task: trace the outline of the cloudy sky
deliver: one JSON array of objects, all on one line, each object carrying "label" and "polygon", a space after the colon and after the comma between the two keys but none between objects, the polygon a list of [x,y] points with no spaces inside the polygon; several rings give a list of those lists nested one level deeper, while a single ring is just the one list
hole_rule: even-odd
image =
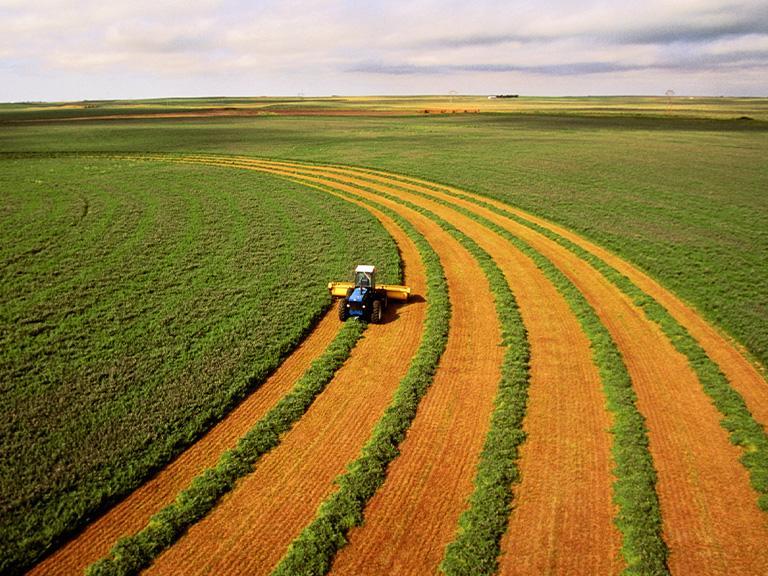
[{"label": "cloudy sky", "polygon": [[464,94],[515,93],[526,95],[660,94],[671,88],[678,94],[768,96],[768,0],[541,0],[537,1],[465,0],[360,1],[342,0],[139,0],[112,3],[101,0],[0,0],[0,101],[90,99],[222,95],[438,94],[453,91]]}]

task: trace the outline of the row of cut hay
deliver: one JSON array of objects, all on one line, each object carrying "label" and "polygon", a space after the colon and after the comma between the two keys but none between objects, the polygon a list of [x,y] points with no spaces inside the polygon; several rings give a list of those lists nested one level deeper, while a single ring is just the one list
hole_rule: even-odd
[{"label": "row of cut hay", "polygon": [[153,516],[146,527],[136,534],[119,540],[107,557],[91,565],[86,572],[90,575],[134,574],[150,564],[161,552],[173,544],[189,527],[207,514],[226,493],[233,489],[237,480],[250,472],[259,458],[279,444],[280,438],[306,411],[317,396],[322,392],[349,355],[365,329],[365,323],[349,322],[341,330],[323,354],[310,367],[289,393],[284,397],[240,440],[235,448],[224,453],[215,467],[208,469],[193,480],[189,487],[180,493],[174,502]]},{"label": "row of cut hay", "polygon": [[[768,435],[763,425],[755,420],[741,395],[733,387],[718,365],[708,355],[696,339],[670,314],[668,310],[624,275],[600,258],[572,241],[541,225],[526,219],[514,213],[468,195],[455,192],[446,187],[434,187],[444,193],[469,201],[530,228],[563,246],[590,264],[643,310],[647,318],[658,325],[676,349],[686,357],[701,383],[704,390],[723,417],[721,424],[729,433],[731,442],[744,449],[740,460],[749,473],[751,484],[758,494],[758,506],[768,513]],[[442,201],[430,195],[431,200]]]},{"label": "row of cut hay", "polygon": [[[427,241],[408,221],[386,206],[366,201],[370,205],[391,217],[411,236],[421,255],[427,273],[427,311],[422,341],[408,371],[398,387],[392,402],[378,423],[360,455],[336,481],[340,488],[320,506],[316,517],[293,542],[275,570],[275,574],[287,575],[304,574],[323,574],[327,572],[337,551],[346,544],[346,535],[350,529],[361,524],[366,504],[385,480],[388,464],[400,454],[398,448],[413,420],[420,402],[432,382],[447,342],[451,309],[445,277],[439,258]],[[353,196],[335,190],[344,196]]]},{"label": "row of cut hay", "polygon": [[[582,294],[564,274],[533,248],[503,228],[475,213],[423,193],[421,195],[462,213],[503,237],[531,258],[563,295],[576,314],[591,343],[595,361],[599,368],[609,409],[613,415],[615,475],[614,499],[620,508],[616,521],[623,535],[623,553],[629,573],[666,574],[667,547],[663,540],[659,503],[655,488],[656,476],[649,451],[645,421],[636,406],[636,399],[628,372],[614,341]],[[503,410],[494,412],[492,425],[476,478],[476,490],[470,501],[470,507],[462,517],[457,538],[448,548],[441,568],[448,574],[488,574],[496,571],[500,540],[507,526],[512,498],[512,483],[517,478],[516,449],[525,440],[522,429],[527,385],[527,368],[520,361],[527,358],[527,347],[521,352],[510,351],[505,359],[504,374],[497,404]],[[381,191],[374,192],[426,215],[455,236],[475,255],[491,281],[498,303],[510,304],[509,297],[514,301],[505,280],[491,258],[468,237],[438,216],[421,207]],[[515,343],[525,338],[522,326],[516,311],[506,310],[502,319],[507,334],[512,327]],[[509,294],[500,298],[500,292]]]}]

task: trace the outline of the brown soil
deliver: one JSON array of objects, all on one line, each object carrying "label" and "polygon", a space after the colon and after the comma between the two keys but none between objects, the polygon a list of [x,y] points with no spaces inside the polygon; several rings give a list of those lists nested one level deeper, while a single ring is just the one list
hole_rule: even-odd
[{"label": "brown soil", "polygon": [[[415,300],[397,308],[384,324],[371,326],[346,363],[304,416],[284,438],[280,445],[260,460],[253,473],[241,480],[236,488],[204,519],[192,527],[180,541],[158,558],[148,572],[154,574],[197,574],[202,573],[253,574],[270,572],[290,543],[313,517],[318,506],[334,489],[333,480],[358,453],[388,404],[421,340],[425,307],[424,301]],[[425,294],[425,276],[416,249],[408,237],[385,216],[377,214],[398,242],[405,264],[406,280],[416,294]]]},{"label": "brown soil", "polygon": [[647,419],[651,451],[658,474],[658,491],[662,508],[665,536],[670,548],[670,567],[673,572],[688,574],[768,574],[768,526],[765,515],[756,506],[756,494],[750,486],[747,472],[738,460],[741,450],[729,443],[727,433],[719,424],[721,417],[703,391],[686,358],[677,352],[655,323],[648,320],[643,312],[596,271],[574,254],[538,233],[471,203],[450,197],[454,201],[502,225],[528,242],[561,269],[588,299],[617,343],[627,365],[638,396],[638,406]]},{"label": "brown soil", "polygon": [[222,453],[231,447],[288,391],[316,357],[320,355],[336,335],[340,324],[333,310],[328,313],[302,343],[265,382],[214,428],[151,479],[87,527],[76,537],[33,569],[31,575],[50,575],[82,573],[88,565],[106,555],[119,537],[134,533],[146,525],[150,517],[175,499],[176,495],[189,484],[191,480],[205,469],[215,464]]}]

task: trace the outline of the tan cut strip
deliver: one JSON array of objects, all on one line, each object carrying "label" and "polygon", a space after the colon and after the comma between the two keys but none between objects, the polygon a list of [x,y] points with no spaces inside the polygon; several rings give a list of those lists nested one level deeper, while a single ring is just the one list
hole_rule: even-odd
[{"label": "tan cut strip", "polygon": [[[629,278],[635,285],[662,305],[699,343],[710,358],[717,363],[731,384],[743,397],[749,410],[757,421],[768,430],[768,385],[765,374],[757,364],[753,364],[742,352],[740,346],[722,334],[693,309],[647,274],[616,255],[579,235],[559,225],[489,197],[471,193],[447,186],[438,186],[438,189],[460,194],[468,198],[480,201],[506,211],[556,233],[596,256]],[[431,187],[436,185],[413,178],[398,177],[397,185],[408,189],[428,193],[471,209],[480,208],[477,204],[419,185],[426,184]],[[323,169],[386,183],[392,181],[385,173],[336,167]]]},{"label": "tan cut strip", "polygon": [[[505,546],[523,572],[549,568],[567,573],[576,570],[605,574],[618,572],[623,564],[619,558],[620,536],[613,522],[616,511],[611,499],[610,419],[605,409],[600,382],[587,339],[564,299],[532,261],[500,237],[474,221],[442,206],[429,207],[469,235],[494,257],[515,292],[531,340],[531,388],[525,429],[529,436],[520,465],[524,480],[518,491],[519,508],[513,516],[512,535]],[[457,452],[445,439],[450,429],[469,430],[481,420],[472,410],[452,410],[457,423],[451,427],[430,425],[439,406],[446,407],[451,399],[436,397],[438,388],[431,389],[403,445],[403,455],[394,462],[382,490],[374,497],[366,513],[365,526],[350,533],[350,544],[339,553],[332,573],[428,573],[435,570],[455,529],[456,516],[446,516],[436,501],[451,500],[453,476],[469,473],[444,455]],[[466,277],[479,283],[482,272],[476,271]],[[424,524],[432,528],[428,534],[413,528]],[[453,465],[446,469],[434,464],[444,459]],[[322,173],[321,167],[311,173]]]}]

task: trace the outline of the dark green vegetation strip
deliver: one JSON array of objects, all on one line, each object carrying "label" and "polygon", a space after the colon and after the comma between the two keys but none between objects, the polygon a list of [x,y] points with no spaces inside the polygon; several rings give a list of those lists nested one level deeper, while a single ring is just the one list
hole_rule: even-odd
[{"label": "dark green vegetation strip", "polygon": [[[584,296],[560,270],[529,245],[505,229],[471,211],[425,194],[420,195],[447,206],[473,219],[504,238],[531,258],[564,297],[573,310],[590,341],[594,360],[599,370],[607,401],[607,407],[615,419],[611,431],[614,437],[612,449],[615,476],[613,501],[620,507],[616,521],[623,538],[622,553],[627,564],[626,574],[660,575],[667,574],[668,549],[662,537],[662,521],[656,486],[656,475],[649,449],[645,420],[638,410],[630,376],[615,343]],[[513,393],[517,404],[494,423],[504,427],[498,431],[512,436],[488,454],[484,452],[482,465],[479,469],[471,509],[463,516],[458,539],[448,550],[442,568],[452,574],[490,574],[496,569],[499,541],[506,527],[511,499],[511,486],[482,486],[480,480],[515,479],[517,472],[513,453],[504,453],[502,447],[511,449],[524,440],[521,420],[524,414],[527,387],[520,366],[514,366],[510,355],[504,361],[513,379],[502,384],[502,394]],[[425,209],[381,191],[369,190],[373,193],[394,200],[426,215],[448,230],[455,230],[452,225]],[[478,491],[491,499],[474,510],[479,498]],[[497,438],[489,436],[486,447]]]},{"label": "dark green vegetation strip", "polygon": [[400,274],[396,244],[369,212],[341,200],[274,177],[210,167],[61,157],[0,160],[0,378],[4,413],[0,425],[0,573],[18,573],[101,510],[132,490],[207,430],[268,376],[302,339],[329,304],[327,281],[346,278],[356,262],[377,262],[390,282],[398,282]]},{"label": "dark green vegetation strip", "polygon": [[[632,281],[595,255],[553,231],[508,211],[469,196],[440,189],[449,194],[470,201],[532,229],[563,246],[590,264],[624,293],[630,297],[636,305],[642,309],[648,319],[657,323],[676,349],[687,358],[703,387],[723,417],[721,424],[730,434],[730,441],[744,449],[740,460],[748,471],[751,484],[758,494],[758,504],[761,509],[768,512],[768,436],[764,428],[753,418],[742,397],[731,385],[716,363],[706,353],[698,342],[662,305],[635,285]],[[420,195],[452,207],[469,215],[473,213],[426,194]]]},{"label": "dark green vegetation strip", "polygon": [[189,486],[179,494],[174,502],[152,516],[147,526],[134,535],[121,538],[106,557],[91,565],[85,572],[91,576],[135,574],[147,566],[163,551],[172,545],[193,524],[202,518],[217,504],[221,497],[234,488],[237,480],[250,473],[259,458],[279,444],[280,438],[308,409],[345,361],[365,329],[365,323],[352,321],[346,323],[321,357],[315,360],[291,391],[285,396],[250,430],[239,441],[235,448],[224,453],[215,467],[206,470],[195,478]]},{"label": "dark green vegetation strip", "polygon": [[365,202],[390,216],[405,230],[415,243],[424,263],[427,277],[427,306],[425,326],[420,345],[396,391],[393,400],[375,427],[361,454],[336,481],[340,488],[321,505],[316,517],[293,542],[273,573],[288,576],[302,574],[326,574],[337,551],[346,544],[346,535],[350,529],[361,524],[366,504],[385,480],[388,464],[400,454],[398,447],[415,417],[418,405],[431,383],[447,342],[450,316],[450,303],[444,274],[438,256],[420,233],[406,220],[391,209],[366,200]]}]

